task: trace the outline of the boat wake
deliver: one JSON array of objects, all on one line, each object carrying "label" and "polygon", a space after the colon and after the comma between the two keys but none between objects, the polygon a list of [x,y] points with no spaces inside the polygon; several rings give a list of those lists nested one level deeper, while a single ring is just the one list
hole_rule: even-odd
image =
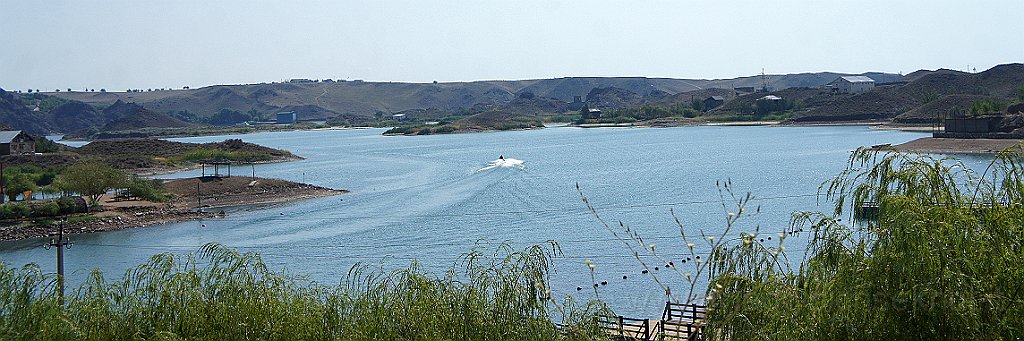
[{"label": "boat wake", "polygon": [[489,162],[488,166],[482,168],[477,171],[479,172],[486,171],[497,168],[512,168],[525,169],[524,161],[516,159],[508,158],[501,158]]}]

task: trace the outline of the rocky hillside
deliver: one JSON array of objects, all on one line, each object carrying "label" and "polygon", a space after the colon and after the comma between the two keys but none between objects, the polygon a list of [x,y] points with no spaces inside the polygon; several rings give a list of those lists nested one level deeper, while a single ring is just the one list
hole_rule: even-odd
[{"label": "rocky hillside", "polygon": [[[908,75],[909,82],[903,85],[884,86],[859,94],[840,94],[821,88],[790,88],[770,93],[788,101],[791,106],[787,113],[790,122],[825,122],[870,120],[917,124],[933,122],[937,111],[947,112],[954,107],[967,108],[975,101],[984,99],[1007,104],[1017,99],[1024,84],[1024,64],[1007,64],[997,66],[982,72],[974,74],[948,70],[921,71]],[[768,94],[756,93],[737,97],[709,114],[715,115],[751,115],[754,101]]]},{"label": "rocky hillside", "polygon": [[[14,127],[35,132],[72,132],[86,129],[105,130],[129,130],[146,127],[179,127],[195,124],[225,125],[250,120],[272,120],[275,112],[296,111],[300,120],[325,120],[334,124],[374,124],[390,119],[392,114],[403,113],[410,119],[421,122],[445,120],[451,122],[477,113],[506,112],[523,114],[558,115],[574,110],[570,103],[577,95],[589,102],[591,107],[603,109],[629,109],[644,106],[680,107],[713,95],[726,97],[726,105],[707,113],[712,116],[737,117],[752,114],[752,104],[765,93],[736,96],[733,87],[761,87],[762,79],[759,75],[729,79],[705,80],[633,77],[575,77],[533,80],[436,83],[405,83],[349,81],[307,81],[242,85],[220,85],[188,90],[167,90],[136,92],[66,92],[39,94],[7,94],[0,97],[0,120]],[[906,77],[882,73],[863,73],[880,83],[904,80],[910,83],[877,88],[865,94],[836,94],[819,88],[845,74],[825,72],[767,76],[773,93],[789,101],[783,116],[798,122],[842,121],[871,119],[916,122],[948,104],[965,102],[967,97],[1013,100],[1019,86],[1024,83],[1024,64],[1006,64],[975,74],[944,70],[914,72]],[[131,115],[113,115],[105,109],[118,103],[134,103],[142,108]]]},{"label": "rocky hillside", "polygon": [[85,157],[98,159],[109,165],[119,168],[135,170],[177,166],[206,159],[219,159],[240,162],[264,162],[294,160],[299,158],[287,151],[271,148],[234,139],[210,143],[188,143],[154,139],[106,139],[92,142],[76,149],[75,153]]},{"label": "rocky hillside", "polygon": [[41,133],[53,130],[54,126],[45,116],[42,112],[33,110],[24,102],[18,94],[5,91],[0,88],[0,123],[6,126],[35,133]]},{"label": "rocky hillside", "polygon": [[165,114],[146,109],[136,104],[118,101],[102,111],[104,117],[111,120],[100,128],[101,131],[121,131],[145,128],[172,128],[193,126],[195,125]]},{"label": "rocky hillside", "polygon": [[[180,116],[209,117],[224,109],[242,112],[254,111],[269,114],[279,111],[296,110],[300,115],[300,119],[325,119],[344,114],[372,117],[378,112],[391,114],[413,109],[435,109],[448,112],[456,112],[473,108],[498,108],[518,98],[520,94],[531,93],[536,97],[571,102],[575,96],[587,96],[593,89],[606,88],[622,89],[643,96],[658,93],[669,95],[708,88],[731,89],[735,86],[757,86],[761,82],[759,77],[746,77],[723,80],[703,80],[633,77],[572,77],[566,78],[533,80],[436,83],[416,83],[333,81],[211,86],[192,90],[172,90],[137,92],[62,92],[49,94],[99,107],[108,106],[116,101],[133,102],[153,111]],[[841,74],[831,73],[808,73],[804,74],[771,76],[772,86],[780,89],[795,86],[818,86],[833,80]],[[897,78],[896,74],[867,74],[882,78]]]},{"label": "rocky hillside", "polygon": [[537,115],[503,111],[488,111],[465,117],[450,123],[432,124],[410,125],[393,128],[383,134],[388,135],[419,135],[446,134],[471,132],[495,131],[543,128],[543,122]]}]

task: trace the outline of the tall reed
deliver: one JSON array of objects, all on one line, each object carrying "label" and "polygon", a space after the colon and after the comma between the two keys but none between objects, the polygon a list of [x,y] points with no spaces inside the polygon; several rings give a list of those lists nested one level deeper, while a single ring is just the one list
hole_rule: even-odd
[{"label": "tall reed", "polygon": [[[515,250],[504,243],[489,255],[476,250],[463,256],[461,262],[439,277],[426,273],[415,263],[405,269],[389,272],[373,271],[367,266],[354,266],[337,287],[328,287],[268,268],[256,253],[241,253],[218,244],[208,244],[196,253],[186,255],[158,254],[113,282],[95,270],[88,281],[66,298],[64,305],[58,303],[53,276],[44,274],[34,264],[18,269],[0,265],[0,339],[92,339],[101,340],[170,339],[214,340],[233,339],[279,340],[478,339],[503,340],[593,339],[599,335],[592,318],[602,307],[596,302],[581,304],[551,296],[547,277],[553,256],[560,254],[556,243]],[[560,316],[562,327],[554,322]]]},{"label": "tall reed", "polygon": [[[833,213],[795,213],[788,235],[807,229],[809,244],[799,268],[788,268],[780,258],[786,256],[782,242],[770,245],[742,236],[735,241],[716,246],[711,257],[710,313],[707,317],[707,335],[713,340],[842,340],[865,339],[894,340],[1017,339],[1024,336],[1024,220],[1023,159],[1020,147],[1001,152],[984,172],[976,172],[954,159],[885,151],[857,150],[842,174],[822,186],[821,194],[836,203]],[[865,220],[849,219],[853,210],[865,205],[877,206],[877,210]]]}]

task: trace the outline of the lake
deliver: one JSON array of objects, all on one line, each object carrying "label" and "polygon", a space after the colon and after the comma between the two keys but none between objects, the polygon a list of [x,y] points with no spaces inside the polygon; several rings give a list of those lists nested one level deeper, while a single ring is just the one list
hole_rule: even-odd
[{"label": "lake", "polygon": [[[784,230],[793,211],[830,209],[814,196],[819,185],[844,167],[851,151],[861,146],[902,143],[927,135],[922,133],[875,130],[860,126],[800,127],[720,127],[704,126],[654,129],[626,128],[587,129],[564,127],[527,131],[424,136],[381,136],[383,129],[297,131],[173,139],[178,141],[205,142],[234,138],[290,151],[307,159],[295,162],[238,167],[232,173],[285,179],[352,191],[346,195],[254,208],[233,209],[222,219],[167,224],[128,230],[73,236],[74,245],[66,254],[66,267],[70,283],[80,283],[92,268],[102,269],[108,277],[115,277],[159,252],[194,252],[202,243],[215,242],[259,254],[272,266],[330,285],[337,284],[356,262],[378,264],[385,269],[407,266],[414,258],[426,269],[441,273],[479,242],[509,242],[518,247],[556,239],[565,255],[556,259],[552,280],[555,295],[594,296],[587,260],[594,262],[596,282],[607,281],[597,292],[616,312],[630,316],[658,317],[665,302],[665,292],[645,274],[624,243],[607,230],[583,204],[576,184],[605,221],[617,229],[619,221],[638,233],[684,273],[693,262],[681,264],[685,248],[670,210],[674,211],[688,234],[721,231],[726,214],[717,184],[730,179],[737,195],[751,194],[756,198],[746,212],[761,211],[742,221],[735,234],[758,227],[768,236]],[[42,249],[43,239],[0,243],[0,259],[15,266],[37,261],[45,271],[55,271],[54,251]],[[645,258],[676,294],[686,295],[679,273],[666,272],[663,261]],[[486,167],[499,156],[523,161],[522,167]],[[787,239],[787,252],[797,260],[803,255],[800,238]],[[193,170],[164,177],[196,176]],[[706,252],[706,243],[698,242],[697,250]]]}]

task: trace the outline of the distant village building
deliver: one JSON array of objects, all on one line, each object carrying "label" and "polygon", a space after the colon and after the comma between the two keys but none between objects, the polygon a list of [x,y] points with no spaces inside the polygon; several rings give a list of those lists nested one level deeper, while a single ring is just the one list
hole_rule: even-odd
[{"label": "distant village building", "polygon": [[725,103],[725,98],[722,96],[711,96],[703,100],[703,110],[706,112],[718,107]]},{"label": "distant village building", "polygon": [[587,113],[585,113],[584,117],[581,118],[585,119],[592,119],[601,118],[601,114],[602,114],[601,110],[590,108],[592,109],[588,109]]},{"label": "distant village building", "polygon": [[746,94],[754,93],[756,89],[752,86],[747,86],[749,87],[734,87],[734,93],[738,96]]},{"label": "distant village building", "polygon": [[310,79],[292,79],[288,82],[293,83],[314,83],[314,81]]},{"label": "distant village building", "polygon": [[757,100],[760,101],[769,101],[773,102],[777,101],[781,101],[782,99],[781,97],[773,95],[767,95]]},{"label": "distant village building", "polygon": [[293,124],[297,122],[297,115],[294,111],[285,112],[277,113],[276,118],[276,124]]},{"label": "distant village building", "polygon": [[9,155],[30,154],[35,152],[35,138],[27,134],[20,130],[15,130],[13,131],[0,131],[0,155]]},{"label": "distant village building", "polygon": [[392,119],[398,121],[404,121],[407,119],[407,115],[405,114],[394,114],[393,116],[392,114]]},{"label": "distant village building", "polygon": [[832,92],[847,93],[861,93],[866,92],[874,88],[875,84],[874,80],[865,76],[842,76],[827,85],[832,87]]}]

